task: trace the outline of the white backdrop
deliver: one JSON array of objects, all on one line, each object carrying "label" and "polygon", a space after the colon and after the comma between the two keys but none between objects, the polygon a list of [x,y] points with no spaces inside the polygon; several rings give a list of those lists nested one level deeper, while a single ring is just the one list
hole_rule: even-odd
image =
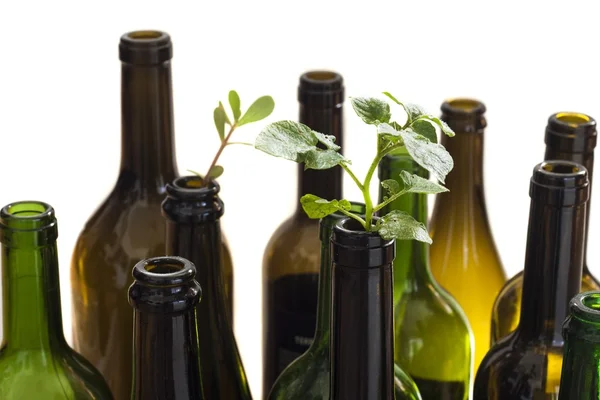
[{"label": "white backdrop", "polygon": [[[54,205],[59,219],[62,303],[65,334],[70,341],[69,263],[74,242],[83,224],[111,189],[116,179],[120,155],[120,66],[117,49],[120,35],[134,29],[159,29],[170,33],[174,44],[173,73],[177,159],[180,171],[206,169],[219,143],[211,114],[218,100],[226,101],[230,88],[239,91],[244,109],[257,97],[270,93],[277,105],[269,120],[239,129],[234,139],[251,141],[266,121],[297,118],[296,92],[299,75],[307,69],[328,68],[344,74],[348,96],[375,95],[386,89],[402,100],[418,103],[436,115],[444,98],[470,95],[485,102],[488,108],[485,153],[486,196],[491,224],[508,276],[522,268],[529,205],[528,188],[532,167],[543,159],[543,135],[548,115],[558,111],[579,111],[600,118],[598,95],[600,73],[595,61],[600,44],[597,26],[600,8],[594,1],[496,2],[466,1],[384,1],[354,2],[326,0],[280,1],[236,1],[190,2],[158,1],[0,1],[0,139],[0,205],[23,199],[39,199]],[[220,181],[227,212],[222,221],[233,252],[235,267],[235,321],[238,342],[255,399],[261,395],[261,266],[264,247],[272,232],[296,207],[296,165],[271,158],[246,146],[233,147],[227,148],[221,162],[227,171]],[[373,154],[375,133],[355,116],[347,101],[345,154],[354,162],[355,170],[363,177]],[[600,239],[600,209],[592,212],[589,262],[594,273],[600,275],[600,250],[593,244]],[[356,200],[358,193],[345,178],[345,196]]]}]

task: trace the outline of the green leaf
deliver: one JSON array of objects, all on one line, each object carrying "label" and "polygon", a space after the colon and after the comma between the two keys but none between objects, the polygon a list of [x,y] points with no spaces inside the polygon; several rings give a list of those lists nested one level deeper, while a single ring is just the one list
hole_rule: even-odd
[{"label": "green leaf", "polygon": [[423,119],[416,119],[411,125],[412,129],[420,135],[424,136],[432,142],[437,144],[437,135],[436,130],[433,124],[429,120]]},{"label": "green leaf", "polygon": [[437,183],[424,178],[406,171],[401,171],[400,177],[404,185],[403,191],[415,193],[434,194],[440,193],[449,191],[448,189],[441,185]]},{"label": "green leaf", "polygon": [[398,182],[396,180],[392,179],[388,179],[381,182],[381,185],[388,195],[393,195],[399,192],[400,190],[400,186]]},{"label": "green leaf", "polygon": [[309,218],[316,219],[320,219],[329,215],[341,209],[346,210],[350,210],[351,206],[350,202],[347,200],[332,200],[330,201],[311,194],[305,194],[300,200],[302,206]]},{"label": "green leaf", "polygon": [[274,99],[270,96],[263,96],[256,100],[249,108],[246,112],[239,120],[237,124],[239,126],[249,123],[258,121],[263,119],[269,116],[272,112],[274,108]]},{"label": "green leaf", "polygon": [[415,120],[421,116],[426,114],[422,107],[418,105],[408,103],[404,105],[404,108],[409,117],[409,121],[413,121]]},{"label": "green leaf", "polygon": [[382,123],[387,123],[390,121],[391,115],[389,104],[385,101],[374,98],[355,97],[350,100],[356,113],[365,123],[375,125]]},{"label": "green leaf", "polygon": [[[333,136],[328,136],[312,130],[306,125],[293,121],[279,121],[268,125],[258,135],[255,142],[255,148],[271,155],[278,157],[305,164],[305,169],[327,169],[342,163],[350,163],[337,151],[341,148],[335,144]],[[326,149],[317,148],[317,143],[321,143]]]},{"label": "green leaf", "polygon": [[231,90],[228,95],[229,104],[232,110],[235,122],[238,122],[239,118],[241,114],[241,104],[239,96],[237,92],[233,90]]},{"label": "green leaf", "polygon": [[209,172],[206,178],[207,179],[215,179],[219,177],[223,174],[224,170],[224,168],[223,167],[219,165],[216,165],[212,167],[212,168]]},{"label": "green leaf", "polygon": [[441,144],[433,143],[425,137],[408,128],[399,132],[403,139],[405,147],[413,159],[420,165],[431,173],[432,175],[443,183],[447,175],[452,169],[454,165],[452,157]]},{"label": "green leaf", "polygon": [[398,100],[392,95],[388,92],[383,92],[384,96],[385,95],[397,104],[402,106],[404,107],[403,103],[402,103]]},{"label": "green leaf", "polygon": [[215,108],[214,113],[214,121],[221,141],[223,141],[225,136],[225,125],[227,118],[227,117],[224,110],[221,106]]},{"label": "green leaf", "polygon": [[456,136],[454,132],[445,122],[438,118],[437,117],[429,116],[430,119],[440,127],[443,133],[450,137]]},{"label": "green leaf", "polygon": [[424,224],[415,220],[410,214],[398,210],[394,210],[379,219],[378,218],[376,226],[381,237],[387,240],[391,239],[402,240],[416,240],[431,244],[432,241]]}]

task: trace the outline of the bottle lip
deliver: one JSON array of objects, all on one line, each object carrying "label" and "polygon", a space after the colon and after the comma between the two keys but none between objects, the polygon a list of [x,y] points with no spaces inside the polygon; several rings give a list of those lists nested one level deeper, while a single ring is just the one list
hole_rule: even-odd
[{"label": "bottle lip", "polygon": [[441,104],[442,118],[457,134],[462,133],[483,133],[484,128],[488,125],[484,115],[487,109],[484,103],[476,99],[465,97],[449,98]]},{"label": "bottle lip", "polygon": [[0,211],[0,227],[13,230],[28,231],[35,231],[55,226],[56,224],[55,212],[53,207],[47,203],[41,201],[31,200],[24,200],[11,203],[3,207]]},{"label": "bottle lip", "polygon": [[579,293],[570,300],[570,309],[571,315],[585,322],[600,323],[600,291],[589,291],[587,292]]},{"label": "bottle lip", "polygon": [[159,65],[172,59],[173,53],[172,44],[170,35],[165,32],[156,30],[139,30],[127,32],[120,37],[119,51],[119,57],[122,62],[134,65]]},{"label": "bottle lip", "polygon": [[[347,217],[346,215],[338,211],[325,217],[320,220],[320,224],[319,235],[321,241],[324,242],[325,240],[329,241],[333,227],[336,222]],[[364,215],[366,207],[364,203],[351,201],[350,204],[351,204],[350,211],[356,214]],[[329,235],[329,237],[326,236]]]},{"label": "bottle lip", "polygon": [[[331,238],[333,258],[333,261],[337,266],[364,269],[378,268],[392,263],[395,257],[395,239],[388,240],[384,239],[376,232],[370,232],[364,231],[362,227],[357,221],[349,217],[347,217],[338,221],[334,226]],[[374,222],[379,218],[375,215],[373,218]]]},{"label": "bottle lip", "polygon": [[563,152],[584,153],[589,153],[593,152],[597,142],[597,131],[595,119],[585,113],[563,111],[552,114],[548,119],[545,134],[545,142],[547,146],[551,147]]},{"label": "bottle lip", "polygon": [[169,195],[179,199],[194,199],[208,197],[216,197],[220,191],[220,185],[213,179],[208,186],[204,187],[202,186],[203,182],[203,178],[196,175],[187,175],[175,179],[166,185],[166,190]]},{"label": "bottle lip", "polygon": [[135,281],[141,284],[146,285],[166,287],[181,285],[194,279],[196,272],[195,265],[190,261],[182,257],[176,256],[160,256],[142,260],[135,264],[132,273]]},{"label": "bottle lip", "polygon": [[577,206],[586,203],[589,199],[589,179],[587,169],[582,165],[571,161],[561,160],[548,160],[535,165],[530,182],[530,197],[550,206],[561,207],[568,207]]},{"label": "bottle lip", "polygon": [[303,73],[299,78],[298,95],[298,101],[306,106],[315,107],[323,107],[327,108],[338,107],[343,103],[345,89],[344,84],[344,80],[341,74],[337,72],[328,70],[311,70]]}]

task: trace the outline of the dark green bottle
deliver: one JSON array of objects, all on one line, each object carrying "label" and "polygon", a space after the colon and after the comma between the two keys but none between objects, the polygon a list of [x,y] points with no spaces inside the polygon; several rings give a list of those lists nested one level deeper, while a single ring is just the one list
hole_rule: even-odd
[{"label": "dark green bottle", "polygon": [[63,335],[60,296],[57,248],[57,222],[53,208],[46,203],[34,201],[23,201],[6,205],[0,212],[0,240],[2,244],[3,342],[0,351],[0,400],[52,399],[83,400],[90,399],[101,400],[113,398],[109,388],[101,374],[85,359],[68,346]]},{"label": "dark green bottle", "polygon": [[[431,274],[429,264],[429,244],[414,240],[396,240],[396,257],[394,261],[394,290],[395,362],[414,379],[423,398],[429,400],[464,400],[469,399],[473,373],[473,336],[467,319],[457,302],[444,290],[440,287]],[[400,175],[402,171],[427,178],[427,171],[422,168],[404,151],[394,154],[385,156],[379,166],[379,181],[394,179],[403,187]],[[406,193],[383,209],[382,216],[393,210],[403,211],[422,223],[427,223],[427,198],[426,194]],[[383,202],[386,194],[382,187],[379,194],[379,202]]]},{"label": "dark green bottle", "polygon": [[516,329],[493,346],[485,356],[477,372],[474,387],[474,400],[503,400],[508,399],[531,400],[558,400],[563,355],[562,325],[569,313],[569,301],[580,292],[584,253],[586,210],[589,197],[589,183],[587,170],[582,165],[568,161],[553,161],[539,163],[534,169],[530,185],[531,204],[530,208],[524,271],[520,321]]},{"label": "dark green bottle", "polygon": [[559,400],[600,400],[600,291],[589,291],[577,295],[570,301],[570,313],[563,325],[563,335],[565,339],[564,356],[560,387]]},{"label": "dark green bottle", "polygon": [[140,261],[134,267],[132,273],[134,280],[128,291],[130,304],[133,308],[133,333],[134,339],[132,400],[168,399],[179,400],[204,400],[200,370],[200,365],[196,308],[201,298],[201,287],[195,279],[196,269],[190,261],[180,257],[156,257]]},{"label": "dark green bottle", "polygon": [[[331,261],[330,242],[331,232],[335,224],[346,216],[340,213],[335,213],[321,219],[319,236],[321,243],[321,262],[319,276],[317,318],[317,323],[313,341],[309,349],[287,367],[281,374],[271,389],[269,396],[269,400],[328,400],[330,395],[330,362],[329,353],[331,293]],[[395,368],[395,383],[398,399],[405,392],[416,388],[415,384],[410,377],[399,368]],[[360,203],[352,203],[351,212],[364,215],[365,205]]]},{"label": "dark green bottle", "polygon": [[224,211],[224,204],[218,196],[220,188],[217,182],[211,182],[208,187],[202,187],[202,179],[197,176],[187,176],[176,179],[166,187],[167,196],[162,205],[162,212],[166,220],[166,254],[183,257],[189,260],[196,266],[197,272],[196,278],[203,291],[203,298],[197,307],[202,383],[206,399],[241,400],[251,400],[251,395],[229,316],[224,283],[224,271],[221,261],[222,256],[220,219]]}]

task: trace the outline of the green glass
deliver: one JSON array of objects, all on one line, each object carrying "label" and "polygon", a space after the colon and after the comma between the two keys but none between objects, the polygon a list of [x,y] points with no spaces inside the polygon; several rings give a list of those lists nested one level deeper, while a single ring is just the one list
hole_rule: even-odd
[{"label": "green glass", "polygon": [[[308,350],[290,364],[280,375],[273,386],[267,399],[274,400],[330,400],[330,332],[331,288],[331,263],[330,240],[332,230],[335,224],[346,216],[340,213],[336,213],[321,219],[319,235],[321,243],[321,258],[319,275],[317,317],[314,339]],[[395,383],[396,399],[418,400],[421,398],[415,383],[403,370],[395,365]],[[358,214],[364,214],[365,206],[360,203],[352,203],[351,211]]]},{"label": "green glass", "polygon": [[570,302],[570,314],[566,319],[563,325],[563,335],[565,339],[564,356],[559,395],[559,400],[600,400],[600,291],[589,291],[576,295]]},{"label": "green glass", "polygon": [[2,245],[3,341],[0,351],[0,400],[23,400],[34,399],[53,400],[76,399],[113,399],[112,394],[102,375],[85,359],[68,346],[63,335],[58,271],[57,240],[58,233],[55,212],[51,206],[43,202],[27,201],[6,205],[0,212],[0,241]]},{"label": "green glass", "polygon": [[[424,400],[463,400],[469,398],[473,374],[473,336],[467,318],[454,298],[439,286],[430,272],[429,259],[429,245],[415,240],[396,240],[396,257],[394,261],[394,312],[395,334],[395,362],[414,379]],[[414,162],[407,153],[402,152],[385,156],[379,166],[379,177],[381,181],[395,179],[402,186],[400,174],[403,170],[427,179],[427,171]],[[407,193],[391,203],[383,209],[382,215],[394,210],[403,211],[422,223],[427,223],[427,198],[425,194]],[[379,201],[383,202],[386,194],[382,187],[379,194]]]}]

